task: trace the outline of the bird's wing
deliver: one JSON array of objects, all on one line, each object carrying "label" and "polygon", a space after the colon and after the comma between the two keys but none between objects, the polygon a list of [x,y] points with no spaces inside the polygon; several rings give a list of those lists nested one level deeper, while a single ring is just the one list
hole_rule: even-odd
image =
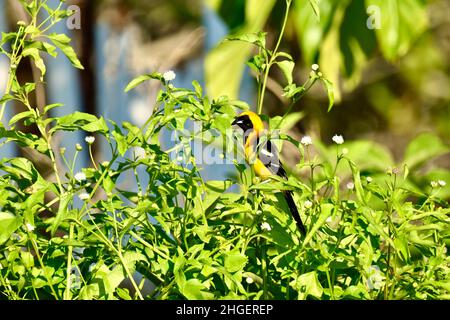
[{"label": "bird's wing", "polygon": [[284,169],[279,157],[279,153],[275,145],[271,143],[269,139],[263,139],[265,140],[258,141],[257,152],[259,160],[269,169],[272,173],[284,178],[288,178],[286,172]]}]

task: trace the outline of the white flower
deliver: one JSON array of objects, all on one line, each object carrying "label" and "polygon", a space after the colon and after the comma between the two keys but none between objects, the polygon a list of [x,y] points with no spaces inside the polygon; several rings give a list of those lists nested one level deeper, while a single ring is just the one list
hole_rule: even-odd
[{"label": "white flower", "polygon": [[368,268],[368,275],[367,284],[370,290],[374,289],[377,290],[381,289],[383,285],[384,278],[381,272],[379,267],[375,265],[373,265]]},{"label": "white flower", "polygon": [[439,186],[444,187],[446,186],[446,182],[442,180],[438,180],[437,182]]},{"label": "white flower", "polygon": [[270,224],[266,222],[263,222],[261,225],[261,229],[263,230],[270,231],[272,230]]},{"label": "white flower", "polygon": [[29,232],[31,232],[35,230],[35,227],[29,223],[26,223],[25,225],[25,229]]},{"label": "white flower", "polygon": [[93,136],[87,136],[85,139],[86,142],[90,145],[92,145],[95,141],[95,137]]},{"label": "white flower", "polygon": [[310,200],[308,200],[304,202],[304,207],[308,209],[311,208],[312,208],[313,204]]},{"label": "white flower", "polygon": [[366,178],[367,183],[371,183],[373,181],[372,177],[369,176],[367,177]]},{"label": "white flower", "polygon": [[254,282],[253,278],[249,277],[248,278],[247,276],[246,281],[248,284],[252,284]]},{"label": "white flower", "polygon": [[438,186],[438,182],[434,181],[431,181],[430,184],[432,188],[436,188]]},{"label": "white flower", "polygon": [[89,194],[85,192],[84,192],[80,194],[79,197],[80,199],[84,201],[89,199],[90,198],[90,194]]},{"label": "white flower", "polygon": [[342,135],[335,135],[332,137],[332,141],[339,145],[343,144],[344,143],[344,139]]},{"label": "white flower", "polygon": [[74,177],[76,181],[77,180],[79,182],[85,181],[87,178],[85,174],[86,173],[81,172],[77,172],[79,173],[76,173]]},{"label": "white flower", "polygon": [[170,70],[166,72],[163,75],[164,80],[167,81],[171,81],[175,79],[176,77],[176,75],[174,71]]},{"label": "white flower", "polygon": [[313,71],[318,71],[319,69],[319,65],[317,64],[313,64],[311,67]]},{"label": "white flower", "polygon": [[346,188],[349,190],[353,190],[355,186],[353,182],[349,182],[346,184]]},{"label": "white flower", "polygon": [[309,136],[306,136],[302,137],[301,141],[300,141],[302,145],[307,146],[312,145],[313,143],[312,138]]}]

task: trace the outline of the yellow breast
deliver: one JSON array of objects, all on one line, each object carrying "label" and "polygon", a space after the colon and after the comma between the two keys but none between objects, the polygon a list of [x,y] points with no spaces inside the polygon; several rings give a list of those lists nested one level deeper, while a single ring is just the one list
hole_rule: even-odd
[{"label": "yellow breast", "polygon": [[257,156],[257,154],[255,151],[257,148],[257,134],[253,131],[248,137],[245,146],[245,156],[247,161],[253,168],[257,176],[263,179],[267,179],[269,177],[273,175],[273,174],[264,164]]}]

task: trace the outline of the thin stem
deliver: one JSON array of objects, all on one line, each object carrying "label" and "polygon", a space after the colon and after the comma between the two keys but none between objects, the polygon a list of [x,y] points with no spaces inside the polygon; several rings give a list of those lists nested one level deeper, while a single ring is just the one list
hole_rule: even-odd
[{"label": "thin stem", "polygon": [[332,181],[331,179],[336,176],[338,166],[343,157],[341,156],[343,155],[339,154],[339,145],[336,146],[337,154],[337,161],[332,174],[329,178],[328,176],[328,181],[327,186],[324,193],[323,194],[324,198],[326,196],[330,188]]},{"label": "thin stem", "polygon": [[328,268],[327,267],[326,272],[327,280],[330,291],[331,299],[334,300],[335,300],[334,291],[334,287],[331,281],[330,273]]},{"label": "thin stem", "polygon": [[[68,250],[67,258],[66,279],[66,289],[64,293],[64,300],[70,300],[71,298],[71,288],[72,284],[71,280],[72,262],[73,246],[69,245]],[[69,240],[72,240],[74,233],[74,225],[72,222],[70,225],[69,236]]]},{"label": "thin stem", "polygon": [[92,147],[90,143],[89,146],[89,153],[91,161],[95,169],[98,171],[98,168],[95,162],[95,161],[92,151]]},{"label": "thin stem", "polygon": [[70,168],[71,177],[72,175],[73,177],[74,173],[76,162],[79,152],[80,151],[76,150],[73,158],[72,165]]},{"label": "thin stem", "polygon": [[[113,215],[113,224],[116,238],[117,242],[117,250],[118,256],[121,262],[123,267],[127,274],[136,292],[141,300],[144,300],[139,288],[134,279],[133,276],[126,265],[122,253],[122,237],[119,237],[118,227],[117,222],[118,218],[115,210],[112,211]],[[110,199],[110,203],[113,207],[112,199]]]},{"label": "thin stem", "polygon": [[264,97],[267,83],[268,76],[270,68],[270,62],[266,67],[263,83],[261,91],[261,96],[258,107],[257,113],[260,114],[262,113]]},{"label": "thin stem", "polygon": [[43,263],[41,255],[40,255],[38,247],[36,242],[32,236],[31,233],[28,233],[28,236],[38,259],[40,265],[45,278],[46,278],[48,284],[52,293],[52,294],[55,298],[57,301],[59,299],[57,294],[53,287],[52,282],[52,280],[47,274],[44,263]]},{"label": "thin stem", "polygon": [[284,18],[280,34],[278,39],[275,48],[272,53],[269,61],[266,66],[263,81],[262,87],[260,93],[259,105],[258,106],[257,113],[260,114],[262,113],[264,98],[268,79],[269,73],[271,67],[275,62],[277,56],[276,54],[280,46],[285,30],[286,27],[289,14],[291,2],[293,2],[291,0],[287,0],[286,3],[286,9]]},{"label": "thin stem", "polygon": [[268,272],[267,268],[268,264],[267,263],[266,250],[266,246],[264,245],[265,241],[264,237],[263,239],[259,240],[263,242],[261,245],[262,255],[261,260],[261,264],[263,275],[263,296],[264,300],[268,300],[269,299],[268,292]]},{"label": "thin stem", "polygon": [[[17,32],[17,36],[14,43],[13,50],[13,51],[10,57],[10,68],[8,76],[7,85],[5,91],[5,95],[10,93],[12,86],[14,80],[16,76],[15,73],[20,62],[22,57],[17,55],[19,54],[18,53],[23,44],[26,37],[26,34],[24,34],[18,46],[17,43],[19,40],[20,36],[23,32],[25,28],[21,26]],[[4,102],[1,107],[0,114],[0,123],[2,122],[6,105],[7,102]]]},{"label": "thin stem", "polygon": [[80,221],[76,220],[75,219],[76,223],[90,232],[99,239],[114,252],[116,253],[119,259],[122,266],[130,280],[140,300],[144,300],[144,299],[131,273],[127,267],[124,259],[121,252],[121,249],[120,242],[117,249],[112,242],[106,237],[95,222],[95,221],[89,212],[89,211],[86,212],[90,220],[98,232],[99,233],[91,231],[93,230],[88,230]]},{"label": "thin stem", "polygon": [[[112,163],[114,163],[114,162],[118,156],[114,151],[114,154],[108,166],[104,171],[97,182],[92,190],[90,195],[90,199],[92,199],[108,173],[111,167]],[[79,213],[79,217],[81,217],[89,210],[87,206],[89,202],[85,202]]]}]

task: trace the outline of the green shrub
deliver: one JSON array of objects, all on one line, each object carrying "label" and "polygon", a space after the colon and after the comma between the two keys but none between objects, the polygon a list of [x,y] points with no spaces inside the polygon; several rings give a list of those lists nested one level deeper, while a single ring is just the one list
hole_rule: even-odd
[{"label": "green shrub", "polygon": [[[19,157],[1,160],[0,195],[0,295],[2,299],[412,299],[450,299],[448,255],[450,210],[447,202],[440,199],[449,197],[450,189],[443,179],[448,173],[439,169],[423,174],[424,165],[431,159],[448,151],[448,147],[433,135],[425,134],[410,143],[403,162],[396,165],[386,148],[369,141],[359,141],[325,144],[312,138],[312,145],[290,137],[285,131],[301,118],[301,114],[287,112],[283,117],[267,118],[272,133],[282,129],[277,145],[292,143],[302,156],[296,174],[291,174],[288,180],[260,181],[245,164],[234,159],[240,148],[231,144],[230,127],[238,109],[248,109],[246,103],[222,97],[211,99],[204,95],[198,83],[193,81],[193,88],[176,88],[160,72],[144,75],[130,82],[127,91],[147,80],[160,81],[162,88],[155,103],[153,113],[144,126],[139,128],[129,123],[118,124],[93,115],[78,112],[59,118],[51,117],[51,110],[62,105],[47,106],[43,112],[33,107],[29,99],[35,88],[35,83],[20,84],[14,72],[25,57],[30,57],[45,76],[45,67],[41,55],[45,53],[56,55],[55,46],[60,47],[76,68],[81,66],[66,36],[46,32],[57,22],[69,14],[65,10],[48,8],[43,1],[20,1],[31,17],[29,25],[20,24],[17,32],[2,35],[1,51],[12,61],[7,90],[2,99],[2,117],[8,101],[17,100],[28,109],[9,120],[9,124],[0,128],[3,141],[32,149],[50,160],[55,179],[45,179],[30,160]],[[247,41],[257,45],[258,54],[248,62],[259,75],[258,109],[261,114],[268,71],[272,67],[279,67],[286,77],[285,96],[296,102],[318,81],[326,85],[332,106],[332,87],[315,65],[306,84],[299,86],[292,82],[293,62],[289,54],[265,48],[264,33],[235,36],[229,40]],[[195,140],[224,149],[220,158],[235,164],[235,175],[223,181],[205,181],[202,177],[201,159],[196,158],[192,148]],[[91,151],[95,139],[87,138],[85,146],[75,146],[75,159],[66,159],[64,150],[54,150],[52,140],[61,131],[71,132],[82,131],[108,141],[111,151],[109,160],[96,164]],[[301,215],[308,228],[307,236],[301,237],[279,192],[293,189]],[[77,157],[84,152],[91,153],[92,167],[73,172]],[[120,189],[117,181],[127,175],[135,178],[138,191]],[[163,131],[172,132],[177,139],[170,149],[164,149],[159,140]],[[41,135],[25,133],[18,129],[17,124],[37,126]],[[40,23],[37,14],[46,10],[51,18]],[[151,293],[142,291],[146,280],[156,287]],[[186,129],[191,122],[200,124],[196,133]],[[66,167],[58,167],[56,159],[61,156]],[[137,147],[140,152],[130,156]],[[132,285],[124,286],[126,278]]]}]

